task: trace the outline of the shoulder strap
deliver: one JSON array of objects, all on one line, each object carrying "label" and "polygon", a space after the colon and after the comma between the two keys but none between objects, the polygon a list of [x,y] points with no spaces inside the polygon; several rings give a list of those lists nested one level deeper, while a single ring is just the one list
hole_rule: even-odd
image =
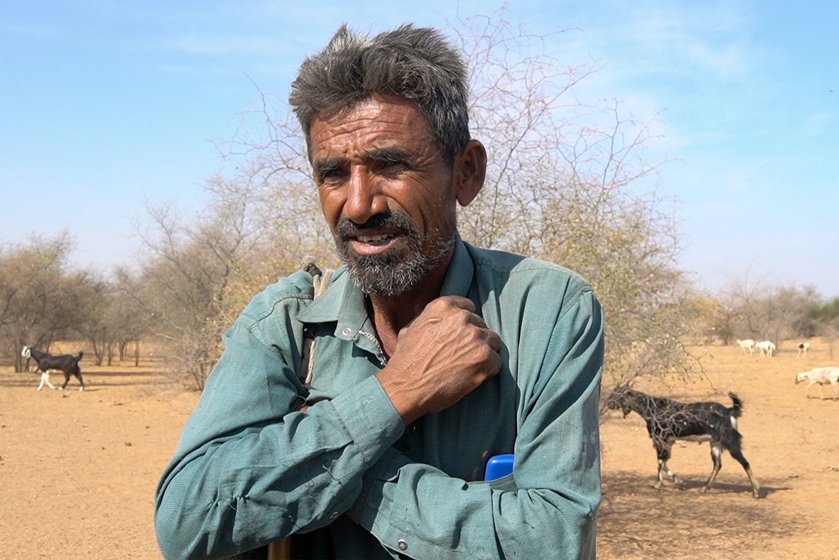
[{"label": "shoulder strap", "polygon": [[[301,367],[300,371],[301,379],[306,387],[311,387],[313,377],[315,342],[315,333],[304,327],[304,333],[303,344],[301,354]],[[303,269],[310,273],[313,279],[313,300],[316,299],[325,292],[328,287],[332,274],[332,269],[321,270],[310,256],[304,262]]]}]

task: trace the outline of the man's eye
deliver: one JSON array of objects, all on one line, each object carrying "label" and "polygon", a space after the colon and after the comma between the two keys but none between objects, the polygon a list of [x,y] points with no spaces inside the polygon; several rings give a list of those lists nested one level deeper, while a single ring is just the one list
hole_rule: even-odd
[{"label": "man's eye", "polygon": [[404,160],[398,159],[388,159],[384,160],[380,160],[378,163],[378,168],[381,170],[390,171],[394,171],[399,170],[405,168],[407,164]]},{"label": "man's eye", "polygon": [[319,176],[321,182],[326,182],[335,181],[347,176],[344,170],[340,168],[329,168],[320,171]]}]

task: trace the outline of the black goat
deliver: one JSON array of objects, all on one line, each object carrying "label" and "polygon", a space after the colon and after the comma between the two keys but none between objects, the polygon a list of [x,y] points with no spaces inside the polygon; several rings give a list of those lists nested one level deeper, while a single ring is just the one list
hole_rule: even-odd
[{"label": "black goat", "polygon": [[725,449],[741,464],[749,478],[754,498],[759,498],[759,486],[741,449],[742,436],[737,429],[737,419],[742,413],[742,401],[733,393],[728,393],[734,405],[730,408],[715,402],[684,403],[665,398],[652,396],[623,386],[616,388],[607,400],[607,407],[611,409],[621,409],[625,418],[632,410],[644,418],[649,436],[652,440],[658,459],[658,479],[654,487],[659,490],[665,474],[677,484],[681,481],[667,466],[674,440],[710,441],[713,469],[707,482],[700,491],[704,493],[710,488],[720,470],[722,453]]},{"label": "black goat", "polygon": [[41,380],[38,390],[42,389],[45,383],[52,389],[56,388],[49,382],[49,370],[59,370],[63,372],[65,380],[61,388],[63,391],[69,382],[71,375],[75,376],[81,384],[80,391],[84,391],[84,383],[79,365],[79,361],[83,358],[83,352],[81,351],[76,355],[52,355],[24,345],[21,354],[26,359],[31,358],[35,360],[41,373]]}]

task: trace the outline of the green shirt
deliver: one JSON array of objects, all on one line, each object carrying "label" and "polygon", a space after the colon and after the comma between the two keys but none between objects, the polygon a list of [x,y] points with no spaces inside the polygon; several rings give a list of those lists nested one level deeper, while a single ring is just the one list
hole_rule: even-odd
[{"label": "green shirt", "polygon": [[[425,560],[440,558],[594,558],[596,518],[601,496],[599,452],[599,387],[603,357],[602,311],[588,283],[560,266],[505,253],[478,249],[459,240],[440,294],[469,296],[487,324],[503,339],[502,370],[449,409],[427,415],[406,428],[375,376],[384,359],[362,295],[342,269],[337,270],[327,291],[313,302],[311,277],[303,271],[285,278],[258,294],[224,336],[225,350],[181,436],[177,449],[157,488],[155,520],[159,544],[166,558],[224,557],[294,533],[297,544],[312,558],[383,559],[406,557]],[[317,334],[312,392],[308,393],[299,379],[304,326]],[[515,452],[514,474],[489,482],[480,480],[488,457]],[[295,412],[304,398],[311,404],[307,413]]]}]

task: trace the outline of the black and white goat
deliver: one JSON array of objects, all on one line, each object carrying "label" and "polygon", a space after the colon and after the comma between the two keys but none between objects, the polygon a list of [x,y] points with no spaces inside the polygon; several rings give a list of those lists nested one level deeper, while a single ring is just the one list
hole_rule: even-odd
[{"label": "black and white goat", "polygon": [[798,344],[798,357],[806,356],[810,348],[810,343],[805,341]]},{"label": "black and white goat", "polygon": [[709,479],[700,491],[704,493],[710,488],[721,468],[721,458],[723,450],[727,450],[743,467],[750,481],[753,497],[759,498],[759,484],[752,473],[750,465],[741,450],[742,436],[737,429],[737,418],[742,414],[742,401],[733,393],[728,393],[734,405],[729,408],[715,402],[704,402],[684,403],[665,398],[652,396],[621,385],[613,391],[607,401],[607,407],[611,409],[621,409],[625,418],[632,410],[644,419],[658,457],[658,480],[653,487],[660,489],[665,474],[676,483],[680,483],[679,477],[666,466],[675,440],[710,441],[713,468]]},{"label": "black and white goat", "polygon": [[69,382],[71,375],[75,376],[81,384],[80,391],[84,391],[84,383],[79,365],[79,361],[83,358],[83,352],[81,351],[76,355],[52,355],[24,345],[21,354],[26,359],[31,358],[35,360],[41,373],[41,380],[38,389],[40,392],[45,384],[52,389],[56,388],[50,383],[49,376],[49,371],[63,371],[65,380],[61,388],[63,391]]}]

